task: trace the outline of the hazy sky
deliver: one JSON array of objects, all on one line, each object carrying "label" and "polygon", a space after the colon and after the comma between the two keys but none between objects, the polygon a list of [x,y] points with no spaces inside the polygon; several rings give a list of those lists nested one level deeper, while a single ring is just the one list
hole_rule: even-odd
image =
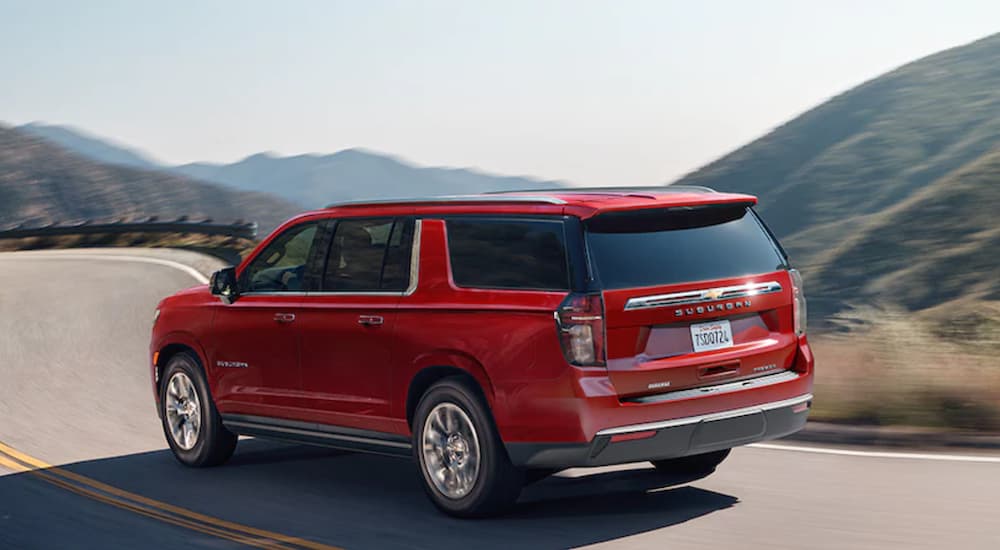
[{"label": "hazy sky", "polygon": [[0,1],[0,121],[17,124],[36,120],[75,125],[138,147],[167,162],[232,161],[264,149],[289,154],[363,147],[394,154],[421,164],[479,167],[492,172],[533,175],[593,185],[662,183],[714,159],[827,98],[908,61],[1000,31],[1000,2],[995,0],[737,1],[583,2],[456,1],[452,2],[324,1]]}]

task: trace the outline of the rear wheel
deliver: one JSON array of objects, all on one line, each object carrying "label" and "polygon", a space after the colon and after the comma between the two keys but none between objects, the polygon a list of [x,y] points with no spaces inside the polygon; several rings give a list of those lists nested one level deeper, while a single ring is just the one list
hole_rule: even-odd
[{"label": "rear wheel", "polygon": [[180,353],[170,359],[161,378],[160,401],[162,424],[167,441],[175,457],[183,464],[195,467],[204,467],[222,464],[233,454],[237,443],[237,436],[229,431],[222,425],[221,418],[210,396],[205,378],[196,358],[189,353]]},{"label": "rear wheel", "polygon": [[716,468],[730,453],[731,449],[724,449],[724,450],[663,460],[651,461],[658,471],[671,474],[707,474],[713,472]]},{"label": "rear wheel", "polygon": [[479,394],[462,379],[456,377],[444,379],[432,386],[421,399],[416,411],[413,429],[413,445],[415,457],[423,478],[425,490],[434,504],[445,513],[461,517],[480,517],[500,513],[513,505],[520,493],[523,483],[523,473],[512,465],[485,404]]}]

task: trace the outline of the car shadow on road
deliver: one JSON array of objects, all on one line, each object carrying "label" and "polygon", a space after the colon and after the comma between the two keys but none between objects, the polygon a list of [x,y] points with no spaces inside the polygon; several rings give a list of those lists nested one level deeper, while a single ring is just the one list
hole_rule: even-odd
[{"label": "car shadow on road", "polygon": [[[504,517],[481,520],[458,520],[440,514],[425,497],[414,463],[407,460],[245,439],[232,459],[224,466],[206,469],[191,469],[178,464],[167,450],[69,464],[60,468],[151,498],[211,516],[267,530],[349,548],[397,547],[474,548],[508,547],[531,548],[573,547],[608,541],[676,525],[736,505],[738,498],[688,485],[693,479],[668,478],[650,468],[593,473],[575,477],[553,476],[526,487],[516,508]],[[0,493],[4,484],[28,474],[0,477]],[[76,498],[76,506],[107,506]]]}]

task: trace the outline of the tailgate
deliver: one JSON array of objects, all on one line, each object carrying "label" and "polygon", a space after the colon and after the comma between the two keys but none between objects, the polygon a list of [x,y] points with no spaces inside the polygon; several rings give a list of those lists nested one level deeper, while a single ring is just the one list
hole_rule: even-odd
[{"label": "tailgate", "polygon": [[786,270],[753,277],[657,288],[608,290],[604,292],[607,344],[607,365],[610,377],[621,398],[697,387],[773,374],[793,367],[797,342],[792,325],[792,302],[791,285]]},{"label": "tailgate", "polygon": [[585,222],[591,267],[604,298],[607,366],[611,379],[621,398],[668,392],[773,374],[792,367],[796,350],[792,286],[785,255],[747,203],[642,210],[598,215]]}]

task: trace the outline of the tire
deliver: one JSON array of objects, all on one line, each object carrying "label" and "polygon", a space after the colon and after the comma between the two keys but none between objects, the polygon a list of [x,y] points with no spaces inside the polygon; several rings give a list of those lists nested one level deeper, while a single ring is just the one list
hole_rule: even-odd
[{"label": "tire", "polygon": [[184,352],[173,356],[166,365],[161,381],[159,401],[161,422],[167,441],[176,459],[185,465],[193,467],[206,467],[220,465],[230,458],[236,447],[238,436],[229,431],[222,425],[221,418],[210,395],[203,371],[197,358],[190,353]]},{"label": "tire", "polygon": [[687,475],[696,474],[711,474],[716,468],[730,453],[731,449],[725,449],[719,451],[664,460],[651,461],[658,471],[669,474]]},{"label": "tire", "polygon": [[422,397],[416,409],[413,431],[414,457],[420,471],[425,491],[433,503],[444,513],[458,517],[482,517],[499,514],[508,509],[516,502],[524,482],[524,473],[512,465],[496,429],[488,408],[479,392],[460,377],[449,377],[434,384]]}]

